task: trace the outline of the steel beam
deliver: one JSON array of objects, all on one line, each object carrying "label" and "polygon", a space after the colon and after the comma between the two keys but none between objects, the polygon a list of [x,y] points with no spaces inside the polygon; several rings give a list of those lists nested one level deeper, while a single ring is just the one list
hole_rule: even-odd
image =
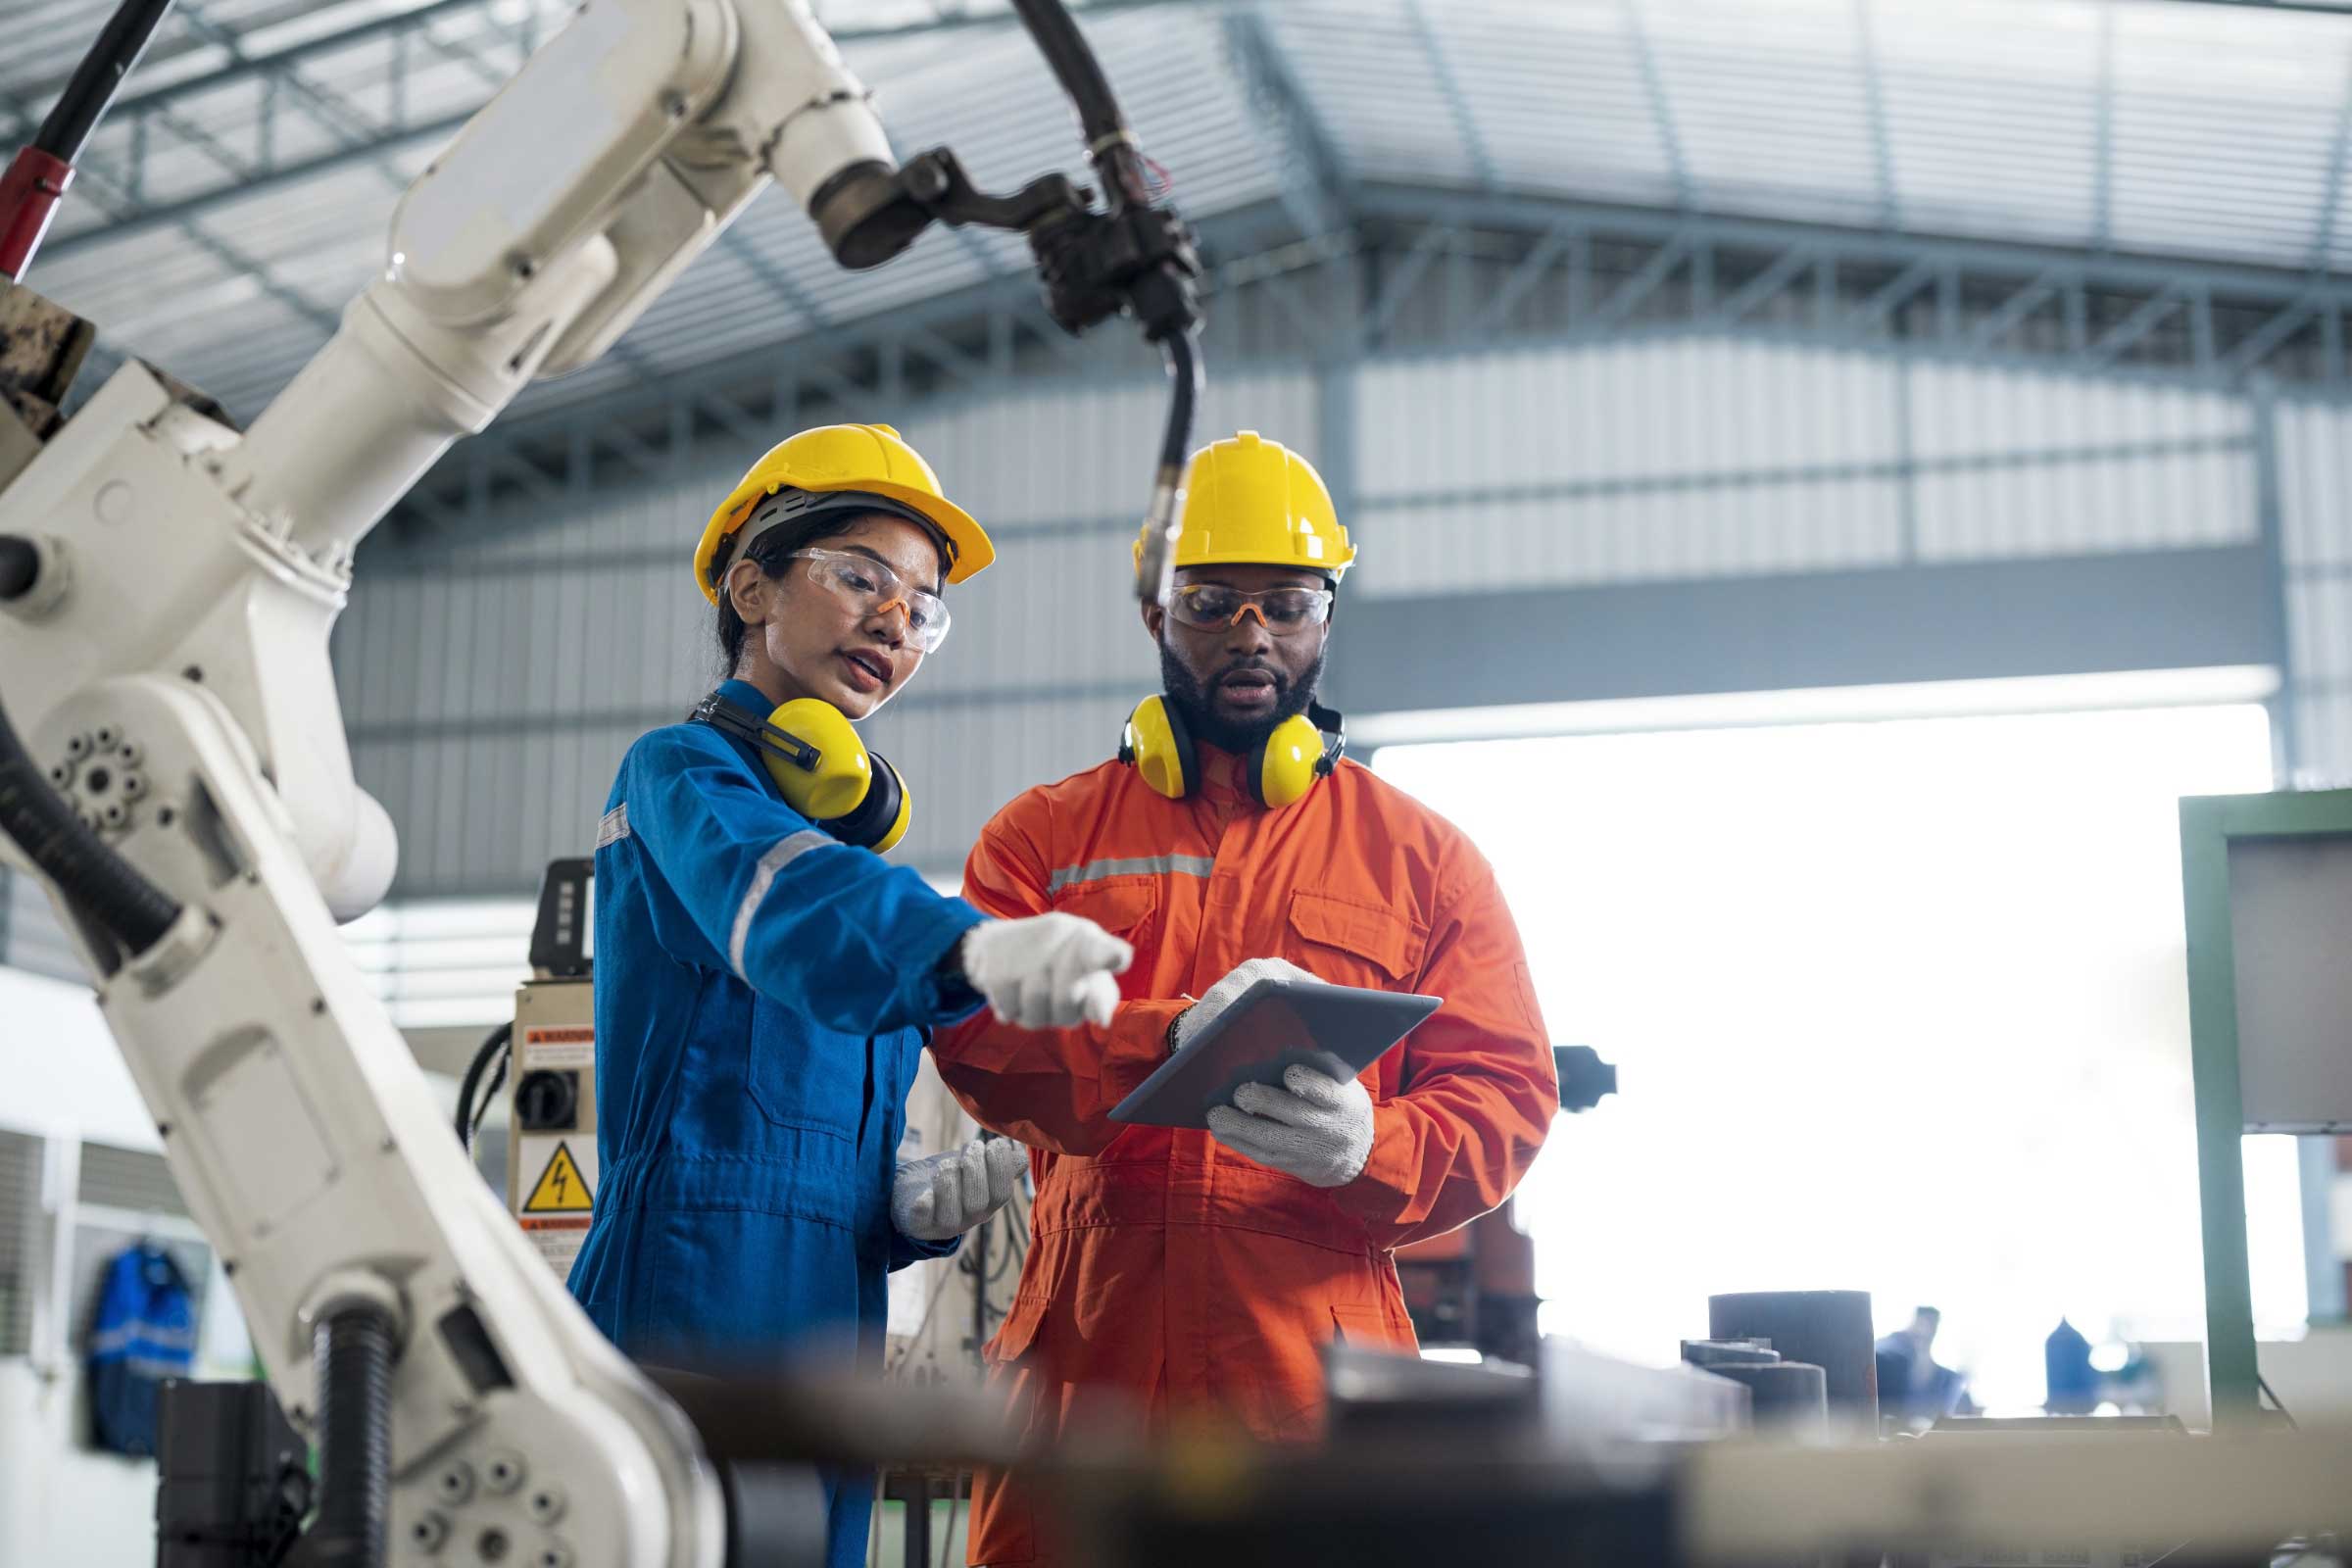
[{"label": "steel beam", "polygon": [[2006,300],[1968,335],[1972,347],[1990,348],[2024,324],[2027,318],[2050,301],[2069,280],[2059,267],[2033,276]]},{"label": "steel beam", "polygon": [[1675,188],[1677,205],[1686,212],[1696,207],[1695,187],[1687,160],[1660,67],[1641,11],[1642,0],[1619,0],[1624,31],[1650,108],[1655,131]]},{"label": "steel beam", "polygon": [[2115,91],[2116,0],[2104,0],[2099,15],[2099,25],[2094,138],[2094,177],[2092,249],[2103,253],[2110,247],[2112,234]]},{"label": "steel beam", "polygon": [[[1813,242],[1826,253],[1881,265],[1905,265],[1926,256],[1955,262],[1968,271],[2035,275],[2059,266],[2092,275],[2101,285],[2154,290],[2192,279],[2204,281],[2220,295],[2284,303],[2314,286],[2303,270],[2195,260],[2117,256],[2094,259],[2068,247],[1923,235],[1710,214],[1694,215],[1639,207],[1507,193],[1494,195],[1365,181],[1355,196],[1360,217],[1439,222],[1464,228],[1495,227],[1540,230],[1566,218],[1581,218],[1597,234],[1661,240],[1702,228],[1717,245],[1778,251],[1799,241]],[[2331,283],[2323,292],[2352,300],[2352,283]]]},{"label": "steel beam", "polygon": [[1767,268],[1720,302],[1706,319],[1727,325],[1736,323],[1773,298],[1788,289],[1817,259],[1816,253],[1804,245],[1788,248]]},{"label": "steel beam", "polygon": [[2163,320],[2183,305],[2186,289],[2179,283],[2160,290],[2137,307],[2121,322],[2104,334],[2078,357],[2078,363],[2085,368],[2096,368],[2111,364],[2148,337]]},{"label": "steel beam", "polygon": [[1454,71],[1443,34],[1433,25],[1424,0],[1403,0],[1405,13],[1475,176],[1481,188],[1492,191],[1499,187],[1499,178],[1492,152],[1477,122],[1473,100]]},{"label": "steel beam", "polygon": [[1593,313],[1592,325],[1604,329],[1623,323],[1690,257],[1692,242],[1688,233],[1674,235],[1632,275],[1606,298]]},{"label": "steel beam", "polygon": [[[274,50],[250,48],[236,32],[206,23],[231,59],[225,67],[184,81],[125,96],[109,117],[112,125],[129,124],[131,137],[154,152],[163,140],[140,128],[149,120],[188,141],[198,134],[180,111],[191,102],[224,87],[255,81],[284,81],[295,98],[316,91],[294,74],[295,66],[368,43],[383,47],[387,70],[402,67],[411,36],[436,43],[430,24],[477,16],[504,29],[505,0],[440,0],[420,8]],[[164,206],[148,203],[138,179],[124,175],[117,220],[106,227],[56,236],[43,252],[51,262],[98,244],[198,220],[220,205],[339,172],[356,164],[388,165],[416,144],[452,137],[481,106],[477,104],[419,124],[345,119],[335,151],[286,162],[272,157],[224,165],[220,180],[173,195]],[[836,41],[850,44],[921,32],[1012,24],[1010,13],[999,9],[907,24],[843,26],[834,32]],[[569,8],[533,6],[514,25],[522,54],[531,52],[543,22]],[[1072,0],[1073,8],[1089,14],[1117,12],[1151,4],[1194,5],[1206,0]],[[504,74],[485,83],[483,102],[505,81]],[[354,134],[360,123],[374,125],[372,133]]]},{"label": "steel beam", "polygon": [[[334,314],[278,277],[270,267],[232,242],[212,234],[189,220],[179,225],[188,242],[236,275],[250,277],[262,291],[304,319],[331,334],[337,322]],[[102,155],[86,147],[76,164],[75,189],[112,214],[133,207],[128,178]],[[13,101],[0,101],[0,112],[8,116],[7,139],[11,144],[30,139],[35,125],[23,106]],[[42,252],[43,261],[54,260],[52,246]]]},{"label": "steel beam", "polygon": [[1267,154],[1281,177],[1284,199],[1301,233],[1311,236],[1335,233],[1348,226],[1350,177],[1333,140],[1282,50],[1273,40],[1263,12],[1254,6],[1237,7],[1223,19],[1226,49],[1259,108],[1267,135]]},{"label": "steel beam", "polygon": [[1583,231],[1572,222],[1563,220],[1549,228],[1504,277],[1483,309],[1470,323],[1466,335],[1473,339],[1489,338],[1502,329],[1514,309],[1567,254]]},{"label": "steel beam", "polygon": [[1441,254],[1449,247],[1453,232],[1446,226],[1433,224],[1419,235],[1389,276],[1383,279],[1371,305],[1360,336],[1365,343],[1377,343],[1383,338],[1409,297]]},{"label": "steel beam", "polygon": [[1867,332],[1885,321],[1888,316],[1935,281],[1945,265],[1940,259],[1923,257],[1914,261],[1887,283],[1873,293],[1849,318],[1850,327],[1857,331]]},{"label": "steel beam", "polygon": [[1902,227],[1900,199],[1893,170],[1892,151],[1879,53],[1875,41],[1873,11],[1875,0],[1854,0],[1857,43],[1879,196],[1879,221],[1889,229]]},{"label": "steel beam", "polygon": [[2316,272],[2325,272],[2333,248],[2348,159],[2352,159],[2352,44],[2348,44],[2346,53],[2345,87],[2339,103],[2332,140],[2326,192],[2317,221],[2308,265]]},{"label": "steel beam", "polygon": [[2249,372],[2291,337],[2313,321],[2320,313],[2320,303],[2306,297],[2288,305],[2234,346],[2223,360],[2224,371],[2233,377]]}]

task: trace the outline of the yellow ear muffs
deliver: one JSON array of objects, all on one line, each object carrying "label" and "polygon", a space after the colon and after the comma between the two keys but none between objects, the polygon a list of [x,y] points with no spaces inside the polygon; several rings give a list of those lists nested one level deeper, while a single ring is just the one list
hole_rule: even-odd
[{"label": "yellow ear muffs", "polygon": [[1180,715],[1157,695],[1142,701],[1127,720],[1119,753],[1120,760],[1138,768],[1149,788],[1168,799],[1185,799],[1200,778],[1196,749]]},{"label": "yellow ear muffs", "polygon": [[1251,797],[1260,805],[1277,809],[1301,800],[1328,769],[1324,762],[1327,742],[1312,720],[1301,714],[1285,719],[1263,743],[1252,751],[1244,769]]},{"label": "yellow ear muffs", "polygon": [[1346,751],[1344,715],[1312,701],[1305,713],[1286,719],[1246,760],[1244,771],[1251,796],[1261,805],[1275,809],[1296,803],[1306,795],[1317,780],[1335,772]]},{"label": "yellow ear muffs", "polygon": [[903,838],[911,819],[911,799],[899,773],[885,759],[869,753],[847,718],[835,707],[818,699],[799,699],[775,708],[762,725],[713,692],[691,716],[752,743],[786,803],[844,842],[885,853]]},{"label": "yellow ear muffs", "polygon": [[911,796],[895,767],[879,755],[868,754],[872,766],[872,784],[858,805],[839,818],[819,819],[827,831],[846,842],[884,853],[895,847],[906,833],[911,817]]}]

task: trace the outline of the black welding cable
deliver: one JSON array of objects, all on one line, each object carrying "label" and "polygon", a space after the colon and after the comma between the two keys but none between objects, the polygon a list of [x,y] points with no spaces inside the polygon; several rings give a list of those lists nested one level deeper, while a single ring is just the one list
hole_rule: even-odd
[{"label": "black welding cable", "polygon": [[1169,334],[1161,343],[1170,378],[1170,401],[1159,461],[1164,473],[1180,474],[1190,455],[1197,404],[1203,380],[1203,370],[1193,329]]},{"label": "black welding cable", "polygon": [[[0,705],[0,830],[75,906],[133,954],[146,951],[162,939],[181,913],[179,905],[99,838],[50,784],[43,770],[27,752]],[[0,580],[14,581],[20,552],[0,549]],[[30,586],[28,582],[11,593],[0,588],[0,597],[15,597]]]},{"label": "black welding cable", "polygon": [[32,146],[66,163],[73,164],[172,5],[173,0],[123,0],[80,62],[35,136]]},{"label": "black welding cable", "polygon": [[1140,152],[1102,67],[1062,0],[1011,0],[1011,5],[1078,112],[1089,154],[1106,186],[1105,199],[1112,212],[1149,205],[1149,193]]},{"label": "black welding cable", "polygon": [[485,1102],[496,1091],[496,1080],[487,1088],[483,1088],[483,1074],[497,1054],[508,1047],[512,1038],[512,1020],[499,1024],[485,1039],[472,1058],[462,1080],[456,1115],[456,1128],[461,1143],[470,1153],[473,1138],[481,1117],[475,1103],[477,1092]]}]

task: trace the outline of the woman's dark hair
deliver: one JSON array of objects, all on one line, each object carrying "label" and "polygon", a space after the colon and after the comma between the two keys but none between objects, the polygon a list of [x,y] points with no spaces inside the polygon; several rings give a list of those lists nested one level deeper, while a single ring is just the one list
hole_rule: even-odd
[{"label": "woman's dark hair", "polygon": [[[791,557],[824,539],[841,537],[854,527],[858,515],[835,512],[773,527],[754,541],[747,557],[770,579],[781,576]],[[726,587],[726,575],[735,563],[734,550],[736,535],[729,535],[720,545],[712,564],[712,578],[718,585],[715,632],[721,657],[721,677],[731,679],[739,666],[748,629],[735,609]],[[952,551],[945,533],[927,521],[918,523],[938,551],[943,578],[952,562]]]}]

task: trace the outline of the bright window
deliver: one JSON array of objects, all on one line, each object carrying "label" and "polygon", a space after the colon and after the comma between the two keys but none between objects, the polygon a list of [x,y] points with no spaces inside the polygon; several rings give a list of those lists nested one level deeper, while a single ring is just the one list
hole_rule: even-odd
[{"label": "bright window", "polygon": [[[2269,727],[2261,707],[2233,705],[1686,730],[1384,747],[1377,770],[1463,826],[1494,863],[1524,935],[1555,1043],[1589,1043],[1621,1067],[1622,1095],[1561,1122],[1521,1196],[1522,1220],[1536,1236],[1546,1329],[1634,1360],[1671,1361],[1678,1338],[1703,1334],[1712,1291],[1868,1288],[1884,1333],[1925,1301],[1944,1312],[1937,1358],[1971,1372],[1980,1401],[2003,1407],[2039,1403],[2042,1340],[2064,1313],[2088,1336],[2202,1339],[2202,1290],[2176,801],[2182,796],[2270,788]],[[2305,1303],[2291,1145],[2248,1141],[2258,1316],[2266,1330],[2300,1327]]]}]

